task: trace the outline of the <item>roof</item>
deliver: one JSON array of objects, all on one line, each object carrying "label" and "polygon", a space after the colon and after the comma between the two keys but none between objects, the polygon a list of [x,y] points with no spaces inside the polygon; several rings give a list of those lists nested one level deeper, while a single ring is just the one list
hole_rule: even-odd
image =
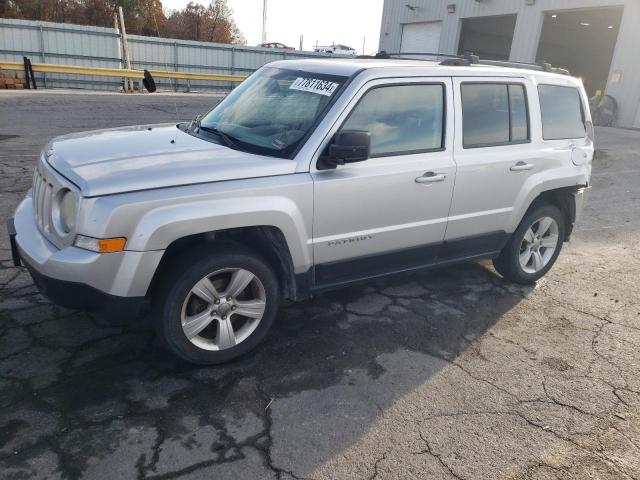
[{"label": "roof", "polygon": [[437,66],[437,62],[432,62],[409,60],[366,59],[362,59],[347,57],[338,58],[333,57],[329,58],[284,60],[270,63],[269,66],[279,68],[296,69],[318,73],[321,73],[346,76],[350,76],[364,69],[406,66],[424,67],[429,66]]},{"label": "roof", "polygon": [[426,70],[425,75],[433,75],[437,68],[437,75],[448,76],[463,76],[467,75],[474,76],[482,75],[491,76],[498,74],[516,76],[521,77],[528,74],[570,78],[559,74],[529,69],[477,64],[466,66],[446,66],[434,61],[401,59],[386,59],[352,58],[348,57],[340,58],[333,57],[328,58],[285,60],[273,62],[268,65],[273,67],[307,71],[313,73],[328,74],[344,76],[351,76],[363,70],[376,69],[392,69],[398,71],[414,69]]}]

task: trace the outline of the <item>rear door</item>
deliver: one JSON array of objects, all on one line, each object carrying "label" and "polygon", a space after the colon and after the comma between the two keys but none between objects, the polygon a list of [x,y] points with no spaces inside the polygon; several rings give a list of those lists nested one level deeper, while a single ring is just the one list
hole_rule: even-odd
[{"label": "rear door", "polygon": [[434,262],[442,246],[455,178],[455,165],[453,159],[453,116],[449,114],[453,106],[451,78],[430,78],[426,79],[388,79],[369,82],[349,104],[327,137],[327,144],[340,129],[368,130],[372,137],[371,157],[364,162],[348,164],[327,170],[318,170],[317,165],[312,165],[311,173],[314,181],[314,206],[313,237],[316,286],[329,285],[430,264]]},{"label": "rear door", "polygon": [[458,169],[446,236],[447,250],[444,257],[462,257],[490,253],[501,249],[517,197],[529,177],[547,166],[540,156],[538,143],[532,140],[538,132],[534,130],[529,106],[536,97],[534,85],[524,78],[460,77],[454,79],[456,122],[456,135],[454,156]]}]

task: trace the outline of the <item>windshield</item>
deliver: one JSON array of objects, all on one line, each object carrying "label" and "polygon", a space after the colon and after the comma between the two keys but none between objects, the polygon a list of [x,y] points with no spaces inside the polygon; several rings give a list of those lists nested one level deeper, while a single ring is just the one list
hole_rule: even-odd
[{"label": "windshield", "polygon": [[201,120],[199,124],[205,132],[217,132],[232,140],[237,148],[257,153],[285,158],[290,156],[310,131],[345,82],[346,77],[327,75],[268,67],[264,67],[248,78],[224,100]]}]

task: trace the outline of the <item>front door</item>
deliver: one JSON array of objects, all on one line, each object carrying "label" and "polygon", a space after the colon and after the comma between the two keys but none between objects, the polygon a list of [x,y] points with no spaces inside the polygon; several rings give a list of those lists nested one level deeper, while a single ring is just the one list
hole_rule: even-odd
[{"label": "front door", "polygon": [[371,155],[368,160],[321,171],[313,164],[314,196],[313,242],[315,285],[319,287],[332,285],[427,265],[434,262],[441,248],[445,232],[456,172],[453,156],[453,116],[446,113],[452,111],[453,103],[451,78],[426,78],[422,79],[382,80],[371,82],[363,87],[334,126],[331,137],[342,129],[370,131],[371,135]]}]

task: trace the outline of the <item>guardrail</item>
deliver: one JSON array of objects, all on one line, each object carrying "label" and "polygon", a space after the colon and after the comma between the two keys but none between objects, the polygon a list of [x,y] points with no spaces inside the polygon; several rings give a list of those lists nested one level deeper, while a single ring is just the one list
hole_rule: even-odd
[{"label": "guardrail", "polygon": [[[107,77],[114,77],[144,79],[144,71],[132,69],[76,66],[68,65],[36,63],[32,63],[33,72],[50,73],[84,75]],[[189,80],[219,81],[232,82],[241,82],[248,77],[239,75],[228,75],[170,71],[154,70],[147,70],[153,77],[162,78],[169,78]],[[24,63],[14,62],[6,62],[0,61],[0,68],[8,70],[17,70],[22,71],[24,67]]]},{"label": "guardrail", "polygon": [[[308,58],[326,58],[332,55],[310,52],[263,48],[244,45],[224,44],[167,38],[127,35],[131,58],[130,69],[151,71],[158,89],[178,91],[184,88],[202,91],[228,91],[239,84],[243,76],[247,76],[268,63],[280,60]],[[109,28],[45,22],[9,19],[0,19],[0,61],[22,63],[23,57],[31,58],[32,63],[98,67],[105,68],[126,69],[127,65],[122,52],[121,32],[114,28]],[[59,73],[48,73],[36,71],[38,86],[46,87],[82,88],[114,90],[124,85],[123,78],[129,78],[139,82],[140,75],[121,77],[119,72],[108,76]],[[211,77],[207,75],[229,75],[232,77]],[[166,71],[173,72],[169,74],[159,73]]]}]

